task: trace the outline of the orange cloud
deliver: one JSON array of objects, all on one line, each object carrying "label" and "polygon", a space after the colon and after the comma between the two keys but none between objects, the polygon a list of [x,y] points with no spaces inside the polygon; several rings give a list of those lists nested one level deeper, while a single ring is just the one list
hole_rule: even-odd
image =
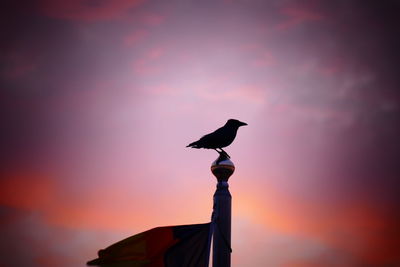
[{"label": "orange cloud", "polygon": [[[319,240],[325,244],[333,251],[338,251],[341,257],[349,256],[357,262],[376,266],[395,263],[400,261],[400,232],[397,226],[400,221],[396,215],[385,214],[378,206],[370,201],[359,196],[355,196],[354,202],[338,203],[313,202],[299,199],[295,199],[281,193],[269,190],[262,193],[256,193],[259,189],[252,189],[253,193],[247,196],[245,195],[237,196],[235,212],[242,216],[253,219],[255,223],[262,224],[268,229],[273,229],[278,232]],[[286,266],[324,266],[324,254],[317,258],[313,261],[291,263]]]},{"label": "orange cloud", "polygon": [[[206,193],[199,191],[190,194],[190,197],[199,199],[187,203],[183,200],[189,196],[185,192],[172,199],[169,194],[161,192],[156,188],[152,193],[140,179],[128,186],[122,182],[113,184],[105,183],[98,183],[91,188],[84,189],[83,185],[78,189],[73,189],[65,183],[57,182],[53,176],[32,172],[20,172],[8,172],[0,182],[0,205],[17,209],[23,212],[31,212],[38,213],[47,225],[72,229],[145,229],[152,226],[196,222],[198,214],[191,213],[193,208],[210,212],[211,204],[207,201],[201,201]],[[138,174],[132,174],[133,178]],[[171,221],[165,221],[168,217]]]},{"label": "orange cloud", "polygon": [[52,203],[52,200],[55,195],[55,183],[46,175],[35,173],[30,173],[18,172],[16,173],[10,173],[4,174],[4,178],[0,180],[0,205],[2,205],[25,210],[34,210],[39,209]]}]

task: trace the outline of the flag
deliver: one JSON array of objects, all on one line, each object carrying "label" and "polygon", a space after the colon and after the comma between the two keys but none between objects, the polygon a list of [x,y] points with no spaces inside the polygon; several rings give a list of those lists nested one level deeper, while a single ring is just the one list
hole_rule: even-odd
[{"label": "flag", "polygon": [[87,265],[106,267],[202,267],[208,267],[210,243],[210,227],[211,223],[200,224],[159,227],[149,230],[127,238],[99,251],[98,258],[88,262]]}]

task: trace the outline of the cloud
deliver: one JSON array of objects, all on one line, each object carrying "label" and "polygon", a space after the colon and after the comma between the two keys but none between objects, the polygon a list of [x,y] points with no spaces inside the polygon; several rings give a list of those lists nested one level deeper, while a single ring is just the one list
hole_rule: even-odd
[{"label": "cloud", "polygon": [[51,179],[48,175],[39,174],[37,173],[12,172],[8,173],[3,173],[3,179],[0,180],[1,189],[0,198],[0,205],[17,208],[23,210],[35,210],[43,208],[52,204],[51,200],[55,197],[55,181]]},{"label": "cloud", "polygon": [[[233,234],[235,237],[232,244],[234,253],[232,254],[233,262],[240,266],[262,266],[266,265],[271,266],[336,266],[336,264],[349,265],[357,264],[357,260],[352,257],[352,255],[338,249],[323,241],[311,236],[301,235],[294,233],[281,232],[264,225],[261,225],[253,221],[249,222],[239,217],[234,217]],[[300,265],[306,263],[310,265]]]},{"label": "cloud", "polygon": [[272,53],[268,52],[262,52],[257,58],[253,60],[253,65],[256,67],[263,67],[270,66],[276,64],[276,60]]},{"label": "cloud", "polygon": [[124,45],[130,47],[135,45],[140,42],[148,36],[148,32],[145,30],[137,30],[132,33],[124,37],[123,42]]},{"label": "cloud", "polygon": [[9,52],[4,59],[5,66],[3,66],[4,70],[1,76],[9,80],[18,79],[22,78],[31,73],[37,69],[37,65],[34,53],[31,51],[19,51],[15,50]]},{"label": "cloud", "polygon": [[159,14],[155,13],[142,13],[144,14],[140,15],[140,19],[139,19],[143,24],[151,26],[158,26],[164,23],[166,19],[166,16],[164,15]]},{"label": "cloud", "polygon": [[127,0],[105,1],[77,0],[66,1],[60,0],[52,1],[54,0],[40,0],[39,5],[39,10],[45,15],[53,18],[73,20],[84,21],[94,21],[116,19],[123,17],[130,9],[139,5],[144,1],[140,0]]},{"label": "cloud", "polygon": [[[10,173],[2,172],[0,204],[8,211],[5,221],[19,226],[12,233],[28,229],[42,234],[45,229],[56,236],[55,228],[73,229],[82,239],[86,236],[78,229],[109,229],[117,232],[165,224],[208,219],[211,202],[207,168],[199,168],[194,176],[193,168],[215,156],[214,151],[187,151],[182,148],[193,136],[213,130],[230,117],[243,118],[249,125],[230,149],[240,167],[236,176],[249,179],[231,180],[235,199],[234,212],[240,217],[259,225],[255,233],[234,240],[238,242],[246,240],[235,261],[247,266],[245,261],[254,259],[254,266],[262,266],[270,257],[283,265],[310,264],[374,265],[396,264],[398,260],[399,191],[398,180],[399,123],[398,26],[398,4],[394,1],[284,1],[266,1],[234,2],[229,5],[202,3],[181,4],[160,2],[114,1],[41,1],[41,14],[34,13],[33,4],[22,7],[9,1],[14,8],[0,19],[4,35],[0,102],[2,131],[1,148],[2,171],[10,169]],[[74,259],[75,245],[62,257],[62,252],[52,252],[53,243],[42,244],[24,232],[18,238],[52,253],[47,258],[32,256],[18,242],[12,247],[29,256],[22,266],[34,261],[53,266],[57,257]],[[274,239],[267,245],[271,252],[266,258],[263,241]],[[193,214],[192,210],[205,210],[206,215]],[[261,250],[254,252],[249,243],[258,245]],[[32,214],[37,217],[34,222],[26,222]],[[78,243],[61,241],[63,247]],[[245,235],[237,229],[236,236]]]},{"label": "cloud", "polygon": [[281,9],[281,13],[288,18],[284,21],[275,26],[279,30],[287,30],[300,24],[307,22],[313,22],[323,20],[324,16],[321,12],[316,10],[312,5],[307,5],[303,4],[299,4],[291,6],[290,5]]},{"label": "cloud", "polygon": [[[82,266],[90,259],[96,255],[99,244],[108,244],[123,236],[123,233],[117,234],[104,231],[87,230],[83,231],[79,230],[73,230],[48,224],[43,220],[38,212],[30,212],[22,211],[17,208],[12,208],[0,206],[0,233],[2,237],[0,241],[0,247],[2,258],[2,264],[6,266],[18,266],[45,267],[58,266],[62,267],[77,266]],[[19,255],[15,258],[13,255]]]},{"label": "cloud", "polygon": [[211,102],[223,102],[227,103],[231,102],[247,103],[262,104],[264,101],[264,90],[256,86],[248,85],[244,85],[242,86],[238,86],[233,88],[221,89],[215,90],[217,89],[213,86],[209,88],[202,88],[197,91],[198,96],[207,100]]},{"label": "cloud", "polygon": [[149,49],[138,59],[134,60],[133,65],[133,70],[136,74],[141,75],[153,75],[160,72],[162,68],[163,64],[160,64],[160,59],[164,56],[165,52],[165,49],[161,47],[154,47],[150,49]]},{"label": "cloud", "polygon": [[[281,244],[273,238],[277,233],[283,236],[296,236],[302,240],[290,255],[286,249],[286,258],[289,262],[302,256],[304,261],[312,264],[343,264],[348,265],[361,264],[378,265],[399,263],[399,256],[398,240],[399,232],[395,225],[399,222],[400,217],[393,213],[384,211],[380,205],[367,197],[353,195],[352,200],[332,201],[327,198],[321,198],[317,201],[307,198],[311,196],[302,196],[290,197],[287,192],[281,192],[273,190],[272,186],[261,186],[257,180],[258,189],[249,188],[240,190],[240,195],[236,195],[235,206],[236,222],[240,218],[246,218],[250,220],[252,225],[261,225],[271,231],[270,236],[264,238],[273,243],[272,247],[277,248]],[[302,254],[302,248],[308,244],[307,240],[312,240],[321,246],[319,250],[312,254]],[[272,260],[278,255],[275,255],[265,261]],[[262,190],[263,194],[255,193]],[[253,238],[259,242],[260,238]],[[242,186],[248,187],[245,182]],[[240,233],[242,239],[243,229]]]}]

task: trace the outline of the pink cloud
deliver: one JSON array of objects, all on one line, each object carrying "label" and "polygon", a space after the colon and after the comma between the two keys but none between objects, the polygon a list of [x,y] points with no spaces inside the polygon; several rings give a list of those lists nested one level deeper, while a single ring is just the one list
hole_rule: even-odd
[{"label": "pink cloud", "polygon": [[42,13],[50,17],[57,18],[75,20],[92,21],[114,19],[124,16],[128,10],[141,4],[144,0],[126,0],[104,1],[68,0],[70,1],[58,0],[41,0],[39,7]]},{"label": "pink cloud", "polygon": [[264,47],[266,46],[254,41],[253,43],[246,43],[240,46],[239,49],[245,53],[249,54],[250,62],[250,64],[254,67],[265,67],[274,65],[278,62],[272,51],[271,51]]},{"label": "pink cloud", "polygon": [[140,42],[148,36],[148,32],[145,30],[137,30],[132,33],[128,35],[123,38],[123,44],[126,46],[133,46]]},{"label": "pink cloud", "polygon": [[164,49],[160,47],[156,47],[152,49],[148,51],[148,52],[146,56],[147,58],[151,60],[155,60],[161,57],[164,53]]},{"label": "pink cloud", "polygon": [[265,94],[264,89],[256,85],[241,85],[231,88],[224,90],[216,90],[216,88],[222,88],[225,86],[216,84],[213,86],[209,86],[206,88],[202,88],[197,91],[198,95],[203,98],[213,102],[218,101],[225,101],[227,102],[232,101],[250,103],[256,104],[260,104],[264,103],[265,98]]},{"label": "pink cloud", "polygon": [[161,47],[155,47],[153,48],[148,50],[142,57],[138,59],[133,62],[133,68],[134,72],[138,74],[145,75],[157,73],[161,70],[160,66],[158,62],[163,55],[165,54],[165,50]]},{"label": "pink cloud", "polygon": [[329,76],[329,77],[335,75],[339,73],[342,73],[345,69],[346,65],[350,65],[351,64],[346,64],[346,62],[343,57],[332,57],[334,58],[329,58],[321,63],[321,64],[319,68],[319,72],[324,75]]},{"label": "pink cloud", "polygon": [[155,86],[150,86],[149,89],[150,92],[155,95],[162,95],[160,96],[169,95],[175,95],[181,91],[178,88],[170,86],[167,84],[160,84]]},{"label": "pink cloud", "polygon": [[276,64],[276,60],[272,53],[267,51],[262,52],[257,58],[252,61],[253,65],[256,67],[263,67],[270,66]]},{"label": "pink cloud", "polygon": [[256,42],[249,42],[251,43],[246,43],[241,45],[240,48],[241,50],[246,52],[249,51],[254,51],[259,50],[265,48],[260,43]]},{"label": "pink cloud", "polygon": [[165,22],[166,17],[163,15],[158,14],[154,13],[146,13],[140,16],[140,20],[143,24],[151,26],[156,26],[160,25]]},{"label": "pink cloud", "polygon": [[279,30],[286,30],[295,26],[301,24],[305,22],[319,21],[324,18],[324,15],[315,10],[314,8],[305,6],[290,6],[282,9],[281,12],[284,15],[288,17],[286,20],[278,24],[276,27]]}]

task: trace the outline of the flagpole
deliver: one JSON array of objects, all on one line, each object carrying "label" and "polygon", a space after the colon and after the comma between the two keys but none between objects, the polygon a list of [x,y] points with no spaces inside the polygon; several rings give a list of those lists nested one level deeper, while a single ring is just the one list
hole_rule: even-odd
[{"label": "flagpole", "polygon": [[211,164],[211,171],[217,179],[217,188],[214,195],[214,203],[212,219],[213,237],[213,267],[231,267],[231,257],[231,201],[232,197],[229,191],[229,187],[228,180],[233,173],[235,169],[233,162],[223,154],[221,153],[218,159]]}]

